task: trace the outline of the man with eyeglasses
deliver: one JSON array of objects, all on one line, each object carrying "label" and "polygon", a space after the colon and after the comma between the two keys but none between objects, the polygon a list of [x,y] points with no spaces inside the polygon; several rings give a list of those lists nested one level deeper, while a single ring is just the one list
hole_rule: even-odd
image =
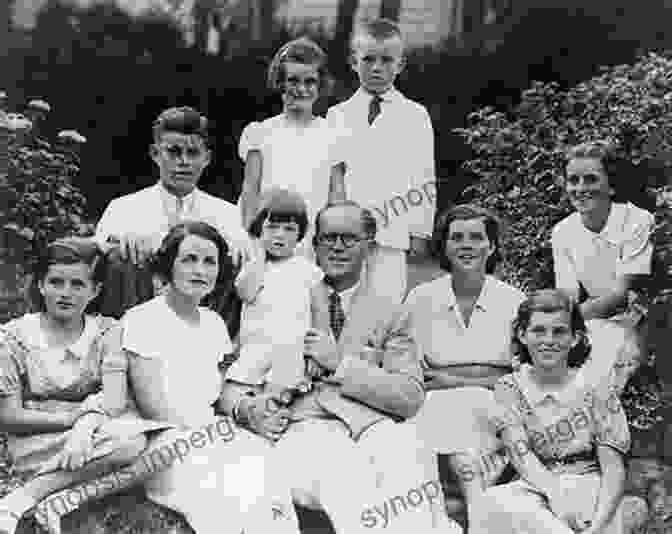
[{"label": "man with eyeglasses", "polygon": [[[416,414],[424,401],[420,352],[410,334],[411,318],[387,295],[378,295],[362,274],[362,267],[375,240],[376,222],[369,211],[350,201],[324,207],[317,215],[313,243],[318,264],[326,274],[313,299],[313,326],[305,336],[306,373],[313,378],[313,389],[299,395],[283,407],[269,401],[269,393],[254,387],[230,381],[225,384],[218,408],[221,413],[232,414],[238,424],[275,442],[275,462],[292,488],[295,500],[304,506],[324,508],[337,533],[353,534],[367,532],[379,521],[391,532],[425,534],[431,532],[460,533],[462,529],[445,515],[443,495],[439,490],[428,503],[407,505],[407,498],[415,489],[439,479],[436,457],[416,435],[415,429],[400,423]],[[377,517],[373,507],[378,507],[387,517]],[[388,507],[390,499],[397,508],[393,514]]]},{"label": "man with eyeglasses", "polygon": [[155,287],[146,265],[147,258],[159,247],[162,239],[173,225],[189,220],[207,222],[219,230],[233,251],[234,259],[239,261],[249,248],[247,235],[242,227],[239,212],[235,205],[206,193],[196,187],[203,172],[210,162],[211,155],[208,145],[208,119],[189,106],[164,110],[153,124],[153,143],[150,148],[150,156],[158,168],[160,178],[156,184],[131,194],[112,200],[105,210],[96,228],[95,239],[103,249],[109,251],[110,272],[103,291],[102,312],[117,317],[130,307],[151,297]]}]

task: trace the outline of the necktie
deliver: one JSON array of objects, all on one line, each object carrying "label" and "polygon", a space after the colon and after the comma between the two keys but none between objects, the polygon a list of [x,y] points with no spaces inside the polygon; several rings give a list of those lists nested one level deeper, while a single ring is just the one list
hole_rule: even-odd
[{"label": "necktie", "polygon": [[370,126],[373,123],[376,117],[380,114],[381,110],[381,103],[383,99],[378,95],[374,95],[371,100],[369,105],[368,122]]},{"label": "necktie", "polygon": [[334,291],[329,296],[329,303],[330,325],[334,334],[335,339],[338,340],[343,329],[346,317],[343,309],[340,295]]}]

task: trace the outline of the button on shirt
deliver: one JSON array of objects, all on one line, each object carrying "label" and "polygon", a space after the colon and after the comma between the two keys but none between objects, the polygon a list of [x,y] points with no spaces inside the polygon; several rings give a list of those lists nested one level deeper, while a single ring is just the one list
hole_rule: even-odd
[{"label": "button on shirt", "polygon": [[651,270],[651,260],[653,249],[650,236],[654,219],[652,214],[630,203],[612,203],[611,210],[604,228],[599,233],[593,232],[585,227],[577,211],[556,225],[552,233],[552,243],[556,281],[556,287],[566,290],[577,290],[580,282],[591,297],[598,297],[609,293],[615,288],[619,277],[626,274],[649,274]]},{"label": "button on shirt", "polygon": [[468,327],[466,326],[452,287],[452,276],[448,274],[443,277],[416,287],[409,293],[405,305],[413,315],[414,335],[430,367],[437,367],[470,363],[479,364],[508,362],[511,360],[509,347],[511,322],[515,317],[519,305],[526,297],[521,291],[488,275],[473,310]]},{"label": "button on shirt", "polygon": [[348,140],[343,146],[346,169],[345,182],[349,198],[372,210],[379,227],[376,240],[382,245],[399,249],[409,249],[409,235],[430,237],[432,233],[436,191],[435,184],[434,135],[429,114],[423,106],[405,97],[394,88],[382,95],[381,111],[370,126],[368,120],[372,96],[360,88],[351,99],[330,109],[326,117],[332,127],[346,133]]}]

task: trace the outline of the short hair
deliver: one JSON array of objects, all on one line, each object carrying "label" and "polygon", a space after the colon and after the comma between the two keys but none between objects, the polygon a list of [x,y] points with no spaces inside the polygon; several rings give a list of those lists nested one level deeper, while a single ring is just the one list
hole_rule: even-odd
[{"label": "short hair", "polygon": [[[83,263],[89,266],[91,273],[91,281],[95,284],[101,284],[105,281],[107,265],[104,254],[95,241],[90,238],[77,237],[73,236],[57,239],[51,242],[38,253],[38,257],[33,267],[32,274],[32,279],[29,291],[29,297],[31,308],[35,311],[45,311],[44,299],[39,289],[39,284],[44,281],[51,265],[71,265],[79,263]],[[85,310],[85,313],[98,313],[100,305],[100,294],[90,302]]]},{"label": "short hair", "polygon": [[568,356],[568,367],[581,367],[587,360],[591,351],[591,346],[587,336],[587,328],[578,303],[560,290],[547,289],[533,292],[519,305],[516,317],[512,323],[511,346],[513,357],[521,363],[532,363],[532,359],[527,348],[519,339],[519,333],[528,328],[532,314],[536,312],[552,313],[562,311],[568,312],[570,318],[570,327],[573,334],[577,336],[577,344],[570,349]]},{"label": "short hair", "polygon": [[162,134],[168,132],[173,132],[188,135],[197,135],[203,138],[204,142],[208,143],[208,119],[193,108],[185,106],[181,107],[172,107],[161,112],[155,120],[153,124],[153,137],[155,142],[159,141]]},{"label": "short hair", "polygon": [[281,91],[284,89],[285,73],[284,64],[287,62],[294,62],[306,65],[313,65],[317,67],[320,80],[319,79],[320,94],[322,94],[328,83],[327,56],[321,47],[309,38],[303,37],[285,43],[276,53],[270,63],[268,68],[267,79],[268,85],[271,90]]},{"label": "short hair", "polygon": [[585,158],[598,160],[604,169],[614,193],[613,200],[617,202],[634,202],[643,207],[647,208],[651,207],[651,201],[646,192],[646,180],[638,177],[641,173],[637,167],[620,151],[617,143],[605,139],[585,142],[571,147],[566,153],[566,164],[574,159]]},{"label": "short hair", "polygon": [[309,222],[307,205],[301,195],[295,192],[279,188],[271,188],[262,195],[261,205],[258,211],[250,225],[249,232],[253,237],[260,238],[264,222],[268,219],[272,222],[295,222],[299,227],[299,240],[303,239],[307,231]]},{"label": "short hair", "polygon": [[173,267],[178,254],[180,245],[187,236],[193,235],[214,243],[218,251],[219,272],[217,277],[215,291],[226,287],[226,290],[233,282],[233,276],[234,268],[232,260],[229,255],[229,247],[226,241],[214,227],[204,222],[196,221],[188,221],[174,226],[164,238],[159,249],[153,256],[151,262],[151,271],[167,282],[173,283],[172,273]]},{"label": "short hair", "polygon": [[377,232],[377,223],[375,218],[370,210],[351,200],[346,200],[342,201],[329,203],[318,212],[315,219],[315,232],[313,240],[313,245],[316,246],[316,239],[320,232],[320,221],[322,216],[331,209],[337,207],[353,207],[359,209],[361,213],[361,220],[366,238],[371,241],[375,240]]},{"label": "short hair", "polygon": [[500,235],[500,223],[498,218],[489,210],[473,204],[461,204],[447,208],[441,212],[437,219],[433,248],[439,259],[440,267],[448,272],[452,272],[452,265],[445,253],[445,244],[448,236],[451,223],[458,220],[483,219],[486,233],[489,240],[494,247],[494,251],[486,261],[486,273],[490,274],[493,273],[497,265],[502,259],[499,237]]},{"label": "short hair", "polygon": [[378,41],[383,41],[388,39],[399,38],[403,46],[404,44],[404,37],[398,24],[390,19],[384,18],[379,18],[361,23],[356,26],[353,32],[351,42],[351,48],[354,52],[359,45],[359,41],[364,37],[368,37]]}]

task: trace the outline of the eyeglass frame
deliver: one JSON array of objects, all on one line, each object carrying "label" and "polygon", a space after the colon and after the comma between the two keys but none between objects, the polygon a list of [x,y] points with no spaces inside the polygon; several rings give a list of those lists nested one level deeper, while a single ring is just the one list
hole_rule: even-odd
[{"label": "eyeglass frame", "polygon": [[[364,241],[370,240],[368,237],[349,233],[345,234],[336,232],[330,233],[323,233],[315,236],[315,242],[317,246],[332,247],[336,245],[339,239],[345,248],[349,249],[354,247]],[[328,237],[334,240],[330,243],[323,240]]]}]

